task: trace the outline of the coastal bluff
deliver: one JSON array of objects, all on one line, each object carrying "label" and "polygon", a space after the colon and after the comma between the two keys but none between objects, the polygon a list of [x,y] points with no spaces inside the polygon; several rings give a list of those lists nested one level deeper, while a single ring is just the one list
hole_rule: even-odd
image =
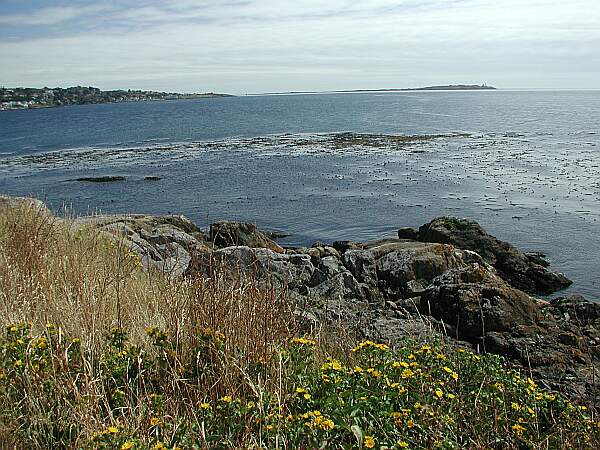
[{"label": "coastal bluff", "polygon": [[[399,227],[398,238],[363,242],[341,241],[315,244],[310,247],[287,247],[276,242],[278,234],[259,230],[254,224],[225,221],[213,223],[209,230],[203,230],[186,217],[173,215],[118,214],[83,217],[72,219],[73,226],[92,226],[125,245],[138,255],[145,269],[172,277],[224,277],[235,281],[251,278],[268,288],[283,290],[296,309],[296,313],[306,327],[340,324],[363,338],[385,342],[400,347],[406,339],[425,341],[443,339],[457,346],[505,356],[513,364],[526,370],[543,386],[575,397],[596,400],[600,362],[600,304],[575,295],[548,300],[537,297],[558,291],[572,284],[565,275],[552,271],[543,255],[523,252],[514,246],[491,235],[473,220],[440,216],[417,229]],[[0,203],[27,201],[42,209],[44,205],[37,200],[2,197]]]}]

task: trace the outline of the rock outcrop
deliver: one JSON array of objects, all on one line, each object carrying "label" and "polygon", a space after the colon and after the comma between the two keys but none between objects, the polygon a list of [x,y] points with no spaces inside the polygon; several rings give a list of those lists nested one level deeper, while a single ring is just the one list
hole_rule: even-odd
[{"label": "rock outcrop", "polygon": [[450,217],[441,217],[435,219],[419,228],[418,237],[420,241],[451,244],[459,248],[471,250],[478,253],[484,260],[496,268],[500,276],[511,285],[528,293],[547,295],[569,286],[572,282],[562,274],[548,270],[548,264],[540,254],[528,255],[507,242],[502,241],[489,234],[476,222],[466,219],[461,219]]},{"label": "rock outcrop", "polygon": [[115,240],[122,243],[138,254],[144,267],[148,270],[159,271],[174,276],[183,275],[188,269],[195,255],[210,250],[210,246],[206,234],[199,229],[193,222],[183,216],[156,216],[136,214],[128,215],[93,216],[75,219],[75,225],[90,225],[108,233]]},{"label": "rock outcrop", "polygon": [[222,221],[211,224],[210,228],[210,239],[216,246],[221,248],[232,246],[245,246],[253,248],[266,248],[274,251],[278,253],[284,253],[284,249],[271,239],[263,232],[257,229],[256,225],[249,223],[241,223],[229,221]]}]

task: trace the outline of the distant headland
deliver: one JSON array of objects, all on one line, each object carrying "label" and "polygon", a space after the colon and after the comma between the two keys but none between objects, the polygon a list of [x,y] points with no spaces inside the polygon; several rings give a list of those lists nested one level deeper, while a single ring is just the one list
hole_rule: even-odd
[{"label": "distant headland", "polygon": [[136,90],[111,90],[105,91],[95,87],[84,87],[78,86],[65,88],[26,88],[22,87],[12,88],[0,87],[0,110],[29,109],[54,107],[72,105],[130,102],[190,99],[222,97],[232,97],[227,94],[203,93],[186,94]]},{"label": "distant headland", "polygon": [[447,85],[438,85],[413,88],[391,88],[369,89],[341,90],[319,91],[299,91],[277,92],[271,92],[256,94],[248,94],[251,95],[274,95],[297,94],[307,94],[330,93],[350,93],[373,92],[395,92],[418,91],[459,91],[482,90],[495,90],[498,88],[484,84],[480,85],[467,85],[463,84]]}]

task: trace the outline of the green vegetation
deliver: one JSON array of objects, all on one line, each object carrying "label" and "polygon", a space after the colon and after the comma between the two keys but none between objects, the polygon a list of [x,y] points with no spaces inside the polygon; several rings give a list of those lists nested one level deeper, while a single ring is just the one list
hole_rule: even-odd
[{"label": "green vegetation", "polygon": [[403,348],[391,349],[384,344],[367,341],[358,343],[316,330],[300,331],[286,296],[252,282],[233,284],[222,279],[170,279],[143,272],[136,255],[92,229],[73,228],[69,222],[56,219],[32,206],[12,206],[0,210],[0,320],[4,328],[0,340],[0,443],[9,448],[173,449],[218,448],[599,448],[600,428],[596,413],[540,388],[524,374],[508,369],[502,357],[481,356],[434,341],[426,345],[407,342]]}]

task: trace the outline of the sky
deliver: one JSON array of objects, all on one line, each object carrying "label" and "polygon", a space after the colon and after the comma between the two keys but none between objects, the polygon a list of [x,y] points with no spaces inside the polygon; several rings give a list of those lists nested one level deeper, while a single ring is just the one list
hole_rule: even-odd
[{"label": "sky", "polygon": [[95,86],[104,89],[135,88],[177,92],[220,92],[238,94],[274,91],[298,91],[416,87],[439,84],[488,84],[501,88],[598,89],[600,78],[600,0],[246,0],[169,0],[112,0],[103,2],[86,0],[0,0],[0,86]]}]

